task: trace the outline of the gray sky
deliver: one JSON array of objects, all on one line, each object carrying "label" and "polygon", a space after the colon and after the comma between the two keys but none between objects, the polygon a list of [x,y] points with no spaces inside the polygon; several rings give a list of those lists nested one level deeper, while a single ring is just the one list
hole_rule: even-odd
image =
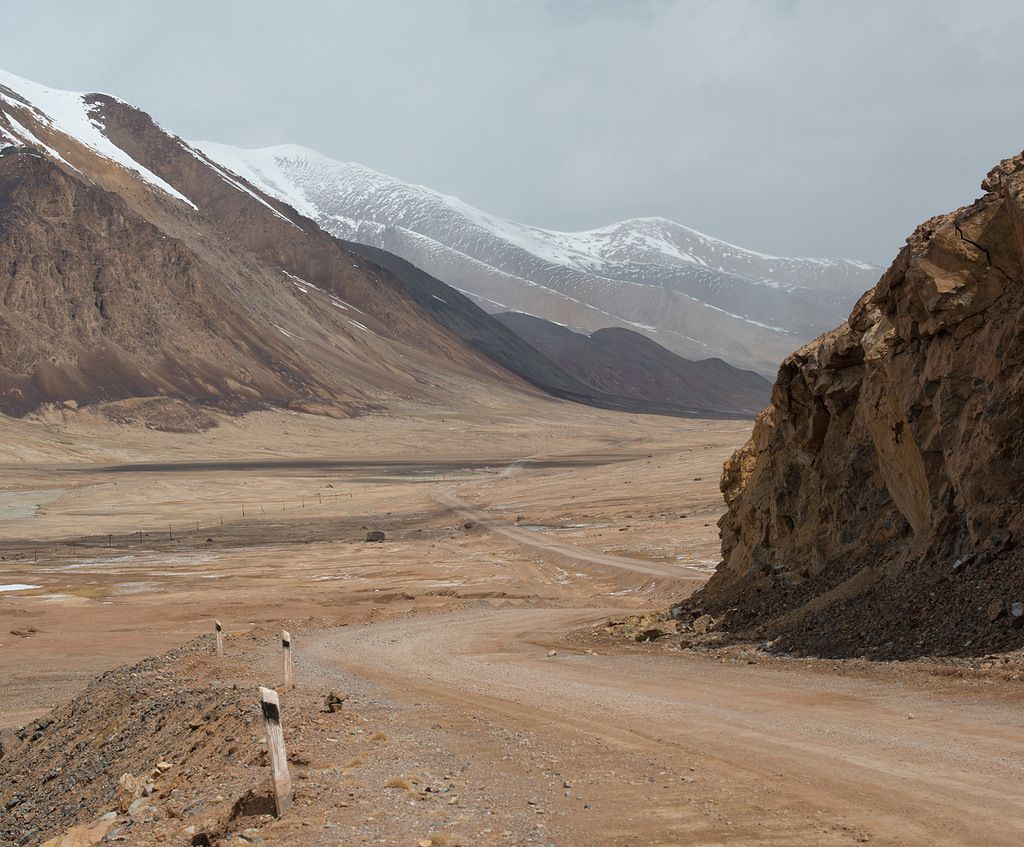
[{"label": "gray sky", "polygon": [[973,200],[987,168],[1024,147],[1024,49],[1024,4],[1017,2],[724,0],[439,0],[127,2],[35,2],[5,4],[0,17],[0,68],[56,87],[108,91],[131,101],[183,136],[254,147],[290,141],[458,196],[496,214],[555,229],[589,228],[629,216],[661,215],[756,250],[786,254],[851,256],[886,265],[918,221]]}]

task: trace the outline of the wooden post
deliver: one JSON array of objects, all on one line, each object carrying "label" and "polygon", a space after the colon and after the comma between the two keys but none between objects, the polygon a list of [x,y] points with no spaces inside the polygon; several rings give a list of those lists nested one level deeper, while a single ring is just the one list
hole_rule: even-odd
[{"label": "wooden post", "polygon": [[215,620],[216,655],[223,656],[223,642],[222,625],[219,620]]},{"label": "wooden post", "polygon": [[291,648],[291,637],[288,631],[282,629],[281,638],[283,653],[284,679],[284,691],[290,690],[294,687],[293,680],[293,664]]},{"label": "wooden post", "polygon": [[288,769],[284,739],[280,716],[280,703],[276,691],[263,687],[259,688],[261,708],[265,726],[275,800],[276,815],[280,817],[292,803],[293,797],[291,781]]}]

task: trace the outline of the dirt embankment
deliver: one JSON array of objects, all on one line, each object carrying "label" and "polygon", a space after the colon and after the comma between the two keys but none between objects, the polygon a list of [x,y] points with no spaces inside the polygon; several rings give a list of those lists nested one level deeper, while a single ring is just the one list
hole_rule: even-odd
[{"label": "dirt embankment", "polygon": [[794,353],[782,364],[770,408],[760,416],[750,442],[726,463],[722,486],[729,510],[721,521],[724,564],[692,603],[726,620],[733,631],[778,640],[779,647],[832,655],[904,656],[935,653],[976,655],[1024,645],[1024,589],[1021,584],[1024,529],[1024,426],[1024,162],[1023,155],[1005,161],[984,180],[985,195],[971,205],[921,224],[876,287],[859,302],[846,324]]}]

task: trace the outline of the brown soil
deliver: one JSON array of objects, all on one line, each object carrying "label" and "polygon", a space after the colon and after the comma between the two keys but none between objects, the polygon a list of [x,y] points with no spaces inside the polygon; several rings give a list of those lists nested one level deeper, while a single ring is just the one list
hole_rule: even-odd
[{"label": "brown soil", "polygon": [[[117,810],[117,779],[125,772],[144,777],[166,761],[147,802],[98,824],[131,844],[260,843],[289,845],[384,844],[546,845],[735,844],[1012,844],[1024,834],[1017,661],[900,665],[777,659],[750,644],[680,651],[676,635],[644,643],[606,633],[604,622],[659,607],[699,585],[716,560],[717,467],[746,435],[741,424],[630,417],[545,403],[490,410],[485,418],[426,414],[342,421],[272,412],[225,420],[209,431],[177,434],[120,426],[87,411],[32,421],[0,421],[2,451],[34,460],[6,466],[0,519],[7,559],[0,563],[0,583],[39,584],[40,589],[0,594],[3,742],[3,795],[5,839],[26,845]],[[267,778],[255,685],[280,683],[279,626],[293,633],[298,689],[281,695],[297,803],[280,820],[267,815]],[[212,618],[222,619],[228,633],[225,659],[212,656]],[[323,696],[333,688],[350,695],[340,713],[322,713]],[[516,461],[537,454],[559,458],[548,466]],[[370,528],[386,532],[382,545],[364,542]],[[109,467],[142,463],[156,468],[119,473]],[[88,684],[94,675],[124,662],[131,666]],[[131,663],[172,647],[161,659]],[[177,525],[173,542],[158,528]]]}]

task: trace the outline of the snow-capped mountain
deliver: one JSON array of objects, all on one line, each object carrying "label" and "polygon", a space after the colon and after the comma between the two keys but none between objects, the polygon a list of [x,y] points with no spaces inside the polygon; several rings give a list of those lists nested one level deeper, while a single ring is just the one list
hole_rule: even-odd
[{"label": "snow-capped mountain", "polygon": [[[732,368],[673,361],[659,371],[666,378],[619,390],[613,376],[594,381],[574,376],[468,298],[403,259],[371,245],[342,242],[284,202],[218,164],[130,104],[106,94],[63,92],[0,71],[0,414],[27,414],[54,402],[71,409],[87,403],[118,420],[183,431],[212,425],[207,408],[236,413],[272,405],[333,416],[385,409],[393,401],[490,407],[502,393],[515,403],[545,394],[610,409],[733,418],[748,416],[763,404],[768,383]],[[627,346],[617,359],[635,358],[633,373],[647,361],[662,362],[649,348]]]},{"label": "snow-capped mountain", "polygon": [[692,358],[718,357],[768,374],[791,349],[842,321],[859,295],[876,281],[880,269],[856,260],[774,257],[741,248],[663,218],[631,219],[589,231],[572,233],[546,230],[506,220],[425,187],[409,184],[354,163],[337,161],[294,144],[249,151],[208,141],[194,144],[223,167],[298,210],[337,237],[391,251],[470,296],[490,312],[523,311],[587,333],[610,325],[636,329],[676,352]]},{"label": "snow-capped mountain", "polygon": [[[207,407],[235,413],[271,405],[343,417],[385,407],[389,401],[472,402],[473,396],[544,391],[616,408],[617,400],[568,376],[472,302],[433,280],[410,282],[368,262],[286,206],[230,175],[136,108],[110,95],[61,91],[0,71],[0,414],[24,414],[50,403],[88,404],[109,410],[116,420],[142,420],[159,428],[205,426]],[[442,314],[422,307],[435,290],[446,303]],[[183,412],[180,403],[195,404],[198,411]]]}]

